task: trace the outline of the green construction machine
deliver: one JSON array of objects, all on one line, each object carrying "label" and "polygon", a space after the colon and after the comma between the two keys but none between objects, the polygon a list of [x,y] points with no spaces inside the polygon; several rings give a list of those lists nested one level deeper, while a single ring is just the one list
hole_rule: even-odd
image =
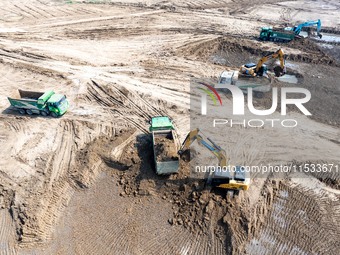
[{"label": "green construction machine", "polygon": [[284,42],[288,42],[292,40],[297,36],[293,31],[287,30],[275,30],[271,27],[263,27],[261,30],[259,39],[263,41],[271,41]]},{"label": "green construction machine", "polygon": [[9,103],[10,101],[11,106],[18,110],[22,114],[26,114],[30,115],[35,114],[39,114],[45,116],[51,115],[53,117],[57,117],[61,116],[66,113],[69,107],[69,104],[67,100],[65,95],[57,94],[53,91],[48,91],[44,93],[42,92],[25,91],[19,89],[19,98],[14,98],[8,97]]},{"label": "green construction machine", "polygon": [[259,39],[263,41],[273,41],[284,42],[288,42],[294,39],[295,38],[301,38],[300,34],[303,28],[307,28],[316,27],[317,36],[321,38],[322,38],[322,34],[320,33],[321,29],[321,20],[319,19],[317,20],[304,22],[297,25],[293,27],[286,27],[282,29],[274,29],[271,27],[263,27],[261,30],[260,34]]},{"label": "green construction machine", "polygon": [[179,158],[177,153],[178,149],[178,140],[174,128],[173,124],[170,118],[166,116],[158,116],[152,118],[150,122],[150,127],[149,129],[152,134],[152,138],[154,157],[155,166],[157,174],[162,175],[167,175],[179,172]]}]

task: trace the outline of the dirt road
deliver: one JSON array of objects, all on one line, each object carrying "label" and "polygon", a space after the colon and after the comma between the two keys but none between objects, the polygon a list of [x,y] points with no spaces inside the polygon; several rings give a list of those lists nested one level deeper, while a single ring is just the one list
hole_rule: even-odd
[{"label": "dirt road", "polygon": [[[264,43],[256,40],[261,26],[290,24],[320,17],[327,32],[337,37],[340,31],[339,8],[337,1],[294,1],[288,2],[272,0],[250,1],[143,1],[129,0],[117,1],[7,0],[0,2],[0,248],[0,254],[265,254],[337,254],[340,229],[338,222],[339,212],[339,175],[333,173],[326,178],[315,173],[299,178],[289,174],[273,180],[268,176],[253,176],[252,185],[249,192],[242,194],[237,202],[228,202],[222,193],[205,194],[201,182],[189,180],[188,165],[181,165],[182,174],[168,178],[155,176],[148,136],[148,121],[152,116],[167,115],[173,119],[182,140],[190,129],[190,82],[192,78],[205,78],[215,80],[224,69],[235,70],[246,62],[256,61],[259,57],[280,47],[286,52],[288,70],[298,77],[298,85],[310,89],[313,98],[307,106],[314,115],[308,118],[296,111],[291,111],[288,116],[299,120],[299,126],[292,130],[266,128],[260,129],[232,128],[225,139],[218,143],[225,149],[233,164],[288,164],[292,162],[326,163],[340,164],[339,58],[337,42],[306,40],[286,44]],[[66,115],[59,119],[22,116],[9,106],[7,96],[11,96],[18,89],[42,91],[51,89],[66,95],[72,107]],[[222,95],[227,107],[232,105],[230,95]],[[268,106],[268,97],[257,103],[263,107]],[[290,85],[274,81],[276,87]],[[274,117],[280,117],[277,111]]]}]

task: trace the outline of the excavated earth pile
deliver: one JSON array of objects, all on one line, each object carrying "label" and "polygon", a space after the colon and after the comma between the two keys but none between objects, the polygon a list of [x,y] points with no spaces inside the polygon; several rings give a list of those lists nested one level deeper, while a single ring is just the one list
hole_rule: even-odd
[{"label": "excavated earth pile", "polygon": [[161,161],[174,160],[178,159],[178,157],[175,144],[173,139],[170,139],[166,137],[156,137],[154,143],[155,141],[155,149],[156,153],[157,161]]},{"label": "excavated earth pile", "polygon": [[[113,1],[13,0],[0,3],[0,254],[201,254],[332,254],[338,254],[340,233],[339,219],[340,205],[339,176],[336,166],[340,167],[339,157],[340,145],[339,129],[340,121],[339,22],[334,18],[339,16],[340,5],[335,1],[283,1],[279,0],[243,1],[142,1],[132,0]],[[304,105],[313,114],[305,117],[297,107],[288,107],[287,118],[298,120],[298,126],[292,129],[265,127],[261,128],[239,127],[225,129],[227,133],[218,143],[225,151],[232,165],[333,165],[333,171],[323,172],[289,171],[281,175],[252,173],[250,189],[231,199],[224,190],[207,189],[204,180],[197,177],[192,171],[190,163],[180,160],[180,173],[168,176],[158,176],[155,171],[152,137],[149,131],[149,119],[154,116],[168,116],[172,118],[181,142],[190,130],[190,115],[198,119],[189,103],[196,96],[190,86],[191,81],[203,79],[214,84],[223,70],[236,71],[243,64],[258,61],[262,56],[276,51],[283,48],[286,58],[287,74],[293,76],[295,84],[274,77],[265,83],[280,89],[288,86],[307,88],[311,93],[311,100]],[[70,105],[68,112],[60,118],[21,115],[9,104],[7,97],[17,93],[18,89],[43,92],[49,90],[66,95]],[[258,40],[259,28],[266,26],[293,25],[316,17],[322,18],[324,38],[306,38],[285,43],[263,42]],[[163,146],[156,149],[158,155],[162,150],[162,161],[179,157],[168,139],[162,139]],[[190,155],[204,163],[217,161],[215,157],[196,144]],[[264,98],[254,98],[254,107],[269,109],[272,104],[272,93],[265,93]],[[232,109],[231,95],[220,92],[224,108]],[[279,105],[272,118],[282,118]],[[251,117],[248,110],[244,117]],[[268,65],[270,72],[275,67]]]}]

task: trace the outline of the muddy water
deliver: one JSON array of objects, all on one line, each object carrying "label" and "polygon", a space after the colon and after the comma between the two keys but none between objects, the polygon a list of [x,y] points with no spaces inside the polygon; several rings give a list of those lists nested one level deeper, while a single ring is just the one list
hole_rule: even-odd
[{"label": "muddy water", "polygon": [[277,78],[279,81],[289,83],[297,84],[298,82],[298,80],[296,76],[294,75],[290,75],[286,74],[282,76]]},{"label": "muddy water", "polygon": [[330,42],[340,42],[340,35],[333,34],[329,33],[322,33],[322,38],[317,40],[323,41]]}]

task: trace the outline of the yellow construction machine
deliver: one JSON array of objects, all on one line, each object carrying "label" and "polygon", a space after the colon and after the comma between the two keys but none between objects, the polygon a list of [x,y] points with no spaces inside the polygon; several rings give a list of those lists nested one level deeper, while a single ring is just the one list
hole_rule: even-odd
[{"label": "yellow construction machine", "polygon": [[280,66],[276,66],[274,69],[275,74],[277,77],[281,76],[286,73],[285,72],[285,66],[284,53],[282,49],[280,49],[274,53],[269,54],[263,57],[259,60],[257,64],[253,63],[248,63],[244,65],[241,66],[240,71],[241,75],[250,77],[263,76],[267,74],[267,67],[265,64],[268,60],[273,59],[279,59],[280,61]]},{"label": "yellow construction machine", "polygon": [[219,167],[212,172],[210,172],[208,177],[207,184],[213,187],[221,188],[226,189],[231,191],[248,190],[250,182],[250,179],[242,166],[231,166],[233,167],[227,165],[228,159],[224,150],[209,138],[205,138],[209,141],[204,140],[203,136],[199,134],[200,130],[198,128],[193,130],[187,135],[178,152],[182,159],[186,160],[190,160],[188,157],[190,153],[190,147],[193,142],[197,140],[198,144],[208,149],[218,160]]}]

